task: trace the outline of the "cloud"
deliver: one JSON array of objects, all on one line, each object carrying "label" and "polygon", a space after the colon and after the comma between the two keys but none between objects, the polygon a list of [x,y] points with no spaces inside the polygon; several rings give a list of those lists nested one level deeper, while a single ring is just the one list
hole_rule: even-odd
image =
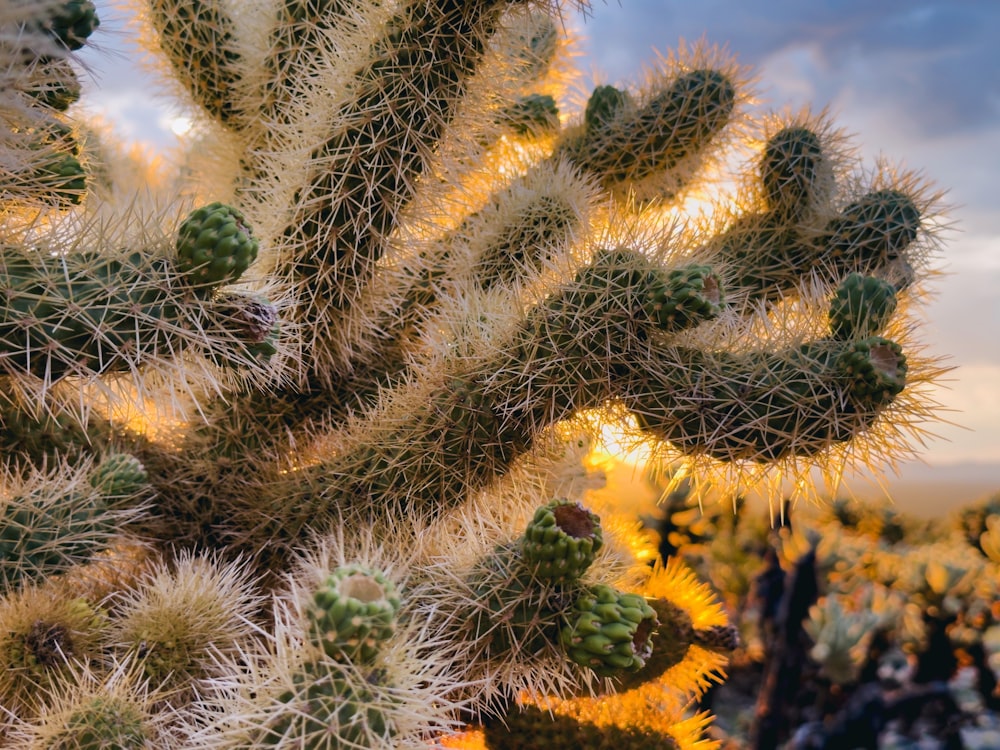
[{"label": "cloud", "polygon": [[963,0],[914,3],[910,0],[841,0],[829,3],[803,3],[791,0],[740,2],[733,0],[712,0],[700,3],[665,3],[661,0],[638,0],[621,4],[595,4],[592,18],[580,27],[590,40],[585,49],[613,79],[629,78],[649,49],[667,50],[681,38],[692,40],[705,36],[710,42],[728,45],[742,61],[756,67],[765,66],[770,58],[781,58],[797,47],[810,49],[815,64],[811,73],[821,105],[848,82],[870,101],[894,100],[900,110],[916,115],[901,122],[899,126],[916,128],[925,135],[959,131],[970,132],[995,124],[1000,113],[1000,57],[995,52],[995,40],[1000,34],[1000,4],[987,0]]}]

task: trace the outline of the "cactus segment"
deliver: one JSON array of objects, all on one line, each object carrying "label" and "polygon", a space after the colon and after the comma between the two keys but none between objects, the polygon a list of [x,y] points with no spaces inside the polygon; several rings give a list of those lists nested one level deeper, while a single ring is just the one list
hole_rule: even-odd
[{"label": "cactus segment", "polygon": [[610,87],[601,87],[592,95],[585,118],[586,129],[562,143],[560,152],[580,168],[595,176],[602,185],[619,193],[630,186],[675,168],[704,148],[730,121],[736,105],[736,87],[725,72],[713,69],[697,69],[682,74],[638,106],[632,106],[626,94]]},{"label": "cactus segment", "polygon": [[401,603],[393,583],[380,572],[358,565],[349,565],[333,571],[315,593],[307,612],[311,639],[320,645],[327,656],[334,660],[347,660],[356,664],[373,662],[383,644],[395,631],[395,622]]},{"label": "cactus segment", "polygon": [[524,558],[521,541],[501,544],[478,560],[467,578],[471,599],[475,603],[467,617],[471,632],[480,643],[483,655],[490,660],[507,661],[550,651],[561,620],[567,596],[579,588],[575,579],[564,579],[554,582],[534,575],[532,565]]},{"label": "cactus segment", "polygon": [[143,750],[149,746],[152,734],[149,727],[149,718],[134,702],[114,696],[94,696],[74,709],[64,720],[64,725],[51,734],[47,747],[52,750]]},{"label": "cactus segment", "polygon": [[193,285],[208,293],[216,286],[237,281],[257,257],[259,245],[241,211],[219,202],[213,202],[190,213],[179,227],[176,244],[179,270],[188,277]]},{"label": "cactus segment", "polygon": [[285,747],[291,744],[309,750],[322,750],[326,748],[389,748],[393,736],[397,733],[383,693],[384,676],[379,669],[363,674],[325,663],[306,663],[294,677],[294,686],[277,699],[288,708],[278,711],[270,726],[263,730],[260,741],[263,746]]},{"label": "cactus segment", "polygon": [[739,355],[722,352],[708,353],[686,348],[661,349],[662,361],[634,374],[638,381],[625,398],[642,428],[691,455],[706,454],[724,461],[768,462],[791,456],[814,456],[834,444],[851,440],[874,424],[882,408],[892,402],[905,386],[906,361],[898,344],[875,337],[856,342],[820,340],[774,353],[759,352]]},{"label": "cactus segment", "polygon": [[876,334],[886,326],[896,308],[896,288],[887,281],[853,272],[839,286],[829,308],[830,329],[833,337],[842,340],[868,337]]},{"label": "cactus segment", "polygon": [[826,252],[832,259],[848,258],[858,265],[857,270],[868,273],[904,256],[907,247],[916,240],[921,227],[921,214],[913,199],[903,191],[894,189],[884,189],[871,192],[850,204],[828,225],[823,239]]},{"label": "cactus segment", "polygon": [[192,96],[208,113],[224,124],[231,125],[237,121],[240,113],[235,94],[240,80],[240,57],[234,44],[232,20],[226,11],[226,4],[217,0],[152,0],[148,3],[151,22],[158,34],[160,45],[176,75]]},{"label": "cactus segment", "polygon": [[63,112],[80,99],[81,91],[81,84],[71,63],[64,59],[51,59],[37,64],[25,88],[25,93],[41,105],[53,110]]},{"label": "cactus segment", "polygon": [[[341,314],[355,304],[387,247],[387,241],[415,193],[418,180],[430,165],[437,145],[443,137],[507,5],[497,0],[465,3],[437,0],[429,3],[405,4],[385,25],[385,35],[377,40],[348,85],[351,96],[345,103],[328,138],[311,153],[310,162],[316,165],[295,197],[296,208],[282,235],[293,254],[288,272],[304,303],[295,317],[316,339],[318,352],[327,352],[339,336],[337,329]],[[321,381],[330,381],[333,370],[342,369],[339,351],[327,359],[315,357],[315,373]]]},{"label": "cactus segment", "polygon": [[817,206],[822,195],[818,195],[819,184],[824,174],[824,156],[819,136],[808,128],[801,126],[792,126],[780,130],[767,141],[760,163],[760,175],[766,208],[786,221],[802,219],[809,208]]},{"label": "cactus segment", "polygon": [[75,564],[87,561],[96,553],[105,549],[123,519],[121,515],[110,510],[103,494],[92,488],[70,486],[61,493],[55,492],[51,486],[42,485],[0,502],[2,525],[0,529],[0,582],[7,587],[13,587],[65,571]]},{"label": "cactus segment", "polygon": [[623,672],[639,670],[652,653],[653,634],[658,624],[656,613],[641,595],[623,593],[603,584],[597,584],[576,601],[573,614],[569,615],[561,632],[561,641],[569,658],[576,663],[589,668],[599,676],[610,677]]},{"label": "cactus segment", "polygon": [[586,571],[603,545],[603,538],[599,517],[586,509],[581,504],[560,498],[537,509],[521,540],[521,549],[526,565],[537,577],[552,580],[577,579]]},{"label": "cactus segment", "polygon": [[5,304],[0,310],[0,367],[10,373],[29,373],[52,383],[68,374],[90,375],[112,371],[129,371],[144,363],[175,356],[185,349],[200,349],[220,363],[247,367],[268,354],[274,345],[276,311],[258,297],[223,297],[218,300],[197,299],[191,294],[207,288],[185,284],[168,260],[137,253],[104,256],[88,252],[48,256],[41,253],[28,254],[0,245],[0,296]]},{"label": "cactus segment", "polygon": [[45,32],[58,41],[68,50],[75,51],[82,48],[90,36],[98,27],[100,23],[94,3],[89,0],[67,0],[53,7],[49,13],[36,21],[38,29]]},{"label": "cactus segment", "polygon": [[551,712],[532,705],[514,707],[499,720],[488,722],[485,727],[485,745],[488,750],[526,750],[530,748],[544,748],[548,750],[669,750],[679,750],[680,745],[669,735],[639,726],[619,726],[612,724],[598,724]]},{"label": "cactus segment", "polygon": [[559,126],[559,112],[555,100],[549,95],[531,94],[520,98],[500,112],[500,122],[519,136],[536,136],[557,130]]},{"label": "cactus segment", "polygon": [[622,115],[632,103],[632,97],[627,91],[621,90],[609,85],[603,85],[595,88],[588,100],[584,114],[584,125],[588,131],[599,131],[610,123],[617,117]]}]

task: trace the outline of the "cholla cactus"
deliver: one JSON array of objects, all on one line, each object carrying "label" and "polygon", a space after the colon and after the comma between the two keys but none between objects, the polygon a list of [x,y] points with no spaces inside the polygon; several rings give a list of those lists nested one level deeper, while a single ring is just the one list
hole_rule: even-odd
[{"label": "cholla cactus", "polygon": [[836,597],[826,597],[811,608],[804,627],[814,643],[809,655],[820,665],[823,672],[833,683],[846,684],[857,679],[866,644],[878,620],[877,614],[869,611],[848,611]]},{"label": "cholla cactus", "polygon": [[[690,463],[700,476],[748,483],[807,477],[816,466],[835,479],[853,463],[879,465],[910,450],[906,434],[927,416],[921,391],[939,369],[915,348],[907,311],[928,269],[938,199],[914,177],[882,165],[863,173],[827,117],[803,113],[750,121],[748,72],[706,44],[661,58],[643,82],[600,86],[573,111],[571,49],[554,0],[196,0],[135,0],[142,40],[201,120],[180,173],[136,187],[137,168],[118,157],[112,138],[77,115],[77,53],[101,27],[90,0],[22,0],[0,3],[0,107],[9,126],[0,137],[4,205],[0,217],[0,489],[5,675],[2,685],[10,742],[50,746],[422,747],[466,721],[487,724],[588,692],[631,694],[636,715],[659,706],[666,686],[681,707],[720,670],[734,635],[708,597],[696,592],[672,598],[670,583],[688,579],[645,564],[654,552],[633,523],[590,512],[579,482],[558,482],[551,463],[566,436],[606,423],[657,444],[658,460]],[[705,721],[668,711],[670,726],[608,730],[592,708],[570,710],[545,730],[604,743],[612,735],[695,746]],[[679,221],[683,200],[750,138],[760,140],[736,202],[721,196],[711,221]],[[47,593],[60,585],[79,591],[60,602]]]}]

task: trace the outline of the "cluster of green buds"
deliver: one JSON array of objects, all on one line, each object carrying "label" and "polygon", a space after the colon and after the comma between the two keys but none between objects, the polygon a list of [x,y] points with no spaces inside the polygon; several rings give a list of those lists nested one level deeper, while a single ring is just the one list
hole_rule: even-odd
[{"label": "cluster of green buds", "polygon": [[593,670],[598,676],[611,677],[621,673],[637,671],[642,668],[652,653],[653,634],[659,623],[654,610],[641,595],[621,592],[609,586],[597,584],[576,601],[573,614],[569,617],[561,633],[561,640],[570,659]]},{"label": "cluster of green buds", "polygon": [[603,538],[599,517],[579,503],[559,498],[537,509],[521,540],[521,549],[524,561],[534,574],[540,578],[554,581],[578,579],[588,568],[603,545]]},{"label": "cluster of green buds", "polygon": [[339,567],[330,574],[314,594],[307,611],[310,637],[331,660],[372,663],[378,654],[382,643],[394,633],[401,601],[394,584],[381,572],[356,564]]},{"label": "cluster of green buds", "polygon": [[[640,594],[623,593],[602,583],[574,589],[577,597],[571,612],[564,613],[560,641],[567,655],[573,662],[589,668],[602,677],[640,669],[651,652],[653,631],[658,623],[655,612]],[[604,544],[599,517],[577,502],[559,498],[537,509],[520,541],[523,564],[538,578],[553,583],[578,583]]]}]

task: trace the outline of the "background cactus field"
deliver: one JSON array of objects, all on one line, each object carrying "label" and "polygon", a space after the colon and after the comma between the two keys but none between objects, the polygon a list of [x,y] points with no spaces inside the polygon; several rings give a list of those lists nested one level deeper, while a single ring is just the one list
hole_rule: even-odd
[{"label": "background cactus field", "polygon": [[[152,0],[131,3],[136,34],[169,90],[199,114],[190,138],[170,165],[145,158],[84,112],[79,49],[100,44],[101,20],[90,0],[0,1],[3,214],[0,219],[0,708],[0,744],[16,748],[449,748],[717,748],[710,704],[729,665],[768,664],[752,735],[759,748],[790,741],[800,725],[834,748],[839,711],[876,661],[856,656],[889,627],[917,658],[913,682],[936,689],[955,669],[918,658],[970,628],[968,658],[984,665],[989,590],[950,603],[960,584],[985,586],[996,569],[993,511],[967,516],[963,552],[927,535],[869,558],[858,552],[853,528],[898,546],[912,536],[888,511],[833,505],[827,511],[858,515],[839,545],[794,529],[747,528],[729,500],[750,488],[770,495],[779,527],[792,505],[835,495],[846,473],[883,470],[914,454],[938,415],[932,388],[947,368],[924,350],[917,313],[932,285],[946,217],[939,190],[900,163],[864,161],[827,112],[781,108],[751,117],[755,75],[727,51],[699,42],[653,60],[640,78],[583,88],[560,14],[587,6],[550,0]],[[727,498],[700,541],[722,556],[761,554],[770,592],[749,560],[711,566],[673,530],[598,492],[595,445],[610,431],[625,446],[645,445],[665,500]],[[819,686],[813,713],[789,699],[806,681]],[[917,624],[881,615],[908,593]],[[746,619],[749,593],[769,614]],[[821,591],[817,569],[839,571]]]}]

